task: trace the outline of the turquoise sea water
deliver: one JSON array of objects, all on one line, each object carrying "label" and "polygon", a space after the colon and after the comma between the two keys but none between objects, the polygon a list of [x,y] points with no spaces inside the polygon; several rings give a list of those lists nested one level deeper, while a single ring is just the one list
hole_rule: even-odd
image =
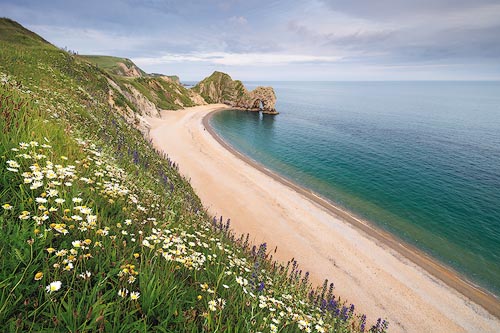
[{"label": "turquoise sea water", "polygon": [[[281,115],[271,116],[247,112],[226,111],[216,114],[211,121],[213,127],[225,140],[241,152],[287,178],[318,193],[416,246],[459,271],[470,279],[500,296],[500,82],[265,82],[274,87],[278,98],[277,109]],[[245,83],[250,88],[256,87],[257,83]]]}]

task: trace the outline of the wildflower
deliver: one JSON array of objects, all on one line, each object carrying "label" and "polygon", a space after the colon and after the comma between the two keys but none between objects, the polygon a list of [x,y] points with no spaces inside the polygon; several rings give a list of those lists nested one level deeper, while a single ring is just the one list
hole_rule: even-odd
[{"label": "wildflower", "polygon": [[201,300],[202,298],[201,294],[200,296],[199,294],[197,297],[198,300]]},{"label": "wildflower", "polygon": [[236,278],[236,282],[242,286],[246,286],[248,284],[248,280],[243,278],[239,276],[237,277]]},{"label": "wildflower", "polygon": [[223,309],[225,307],[226,303],[225,299],[219,298],[217,300],[220,308]]},{"label": "wildflower", "polygon": [[30,217],[30,212],[26,211],[24,211],[20,214],[22,215],[19,215],[19,219],[24,220],[28,220]]},{"label": "wildflower", "polygon": [[140,293],[138,292],[132,292],[130,296],[131,301],[132,300],[136,300],[140,297]]},{"label": "wildflower", "polygon": [[2,208],[5,210],[12,210],[13,206],[12,206],[8,203],[4,203],[6,204],[2,205]]},{"label": "wildflower", "polygon": [[299,329],[303,330],[304,329],[307,327],[308,327],[309,323],[303,319],[299,320],[298,323]]},{"label": "wildflower", "polygon": [[44,203],[47,203],[47,199],[40,197],[38,197],[34,200],[38,203],[40,204]]},{"label": "wildflower", "polygon": [[41,272],[37,272],[34,277],[34,280],[38,281],[42,279],[43,277],[43,273]]},{"label": "wildflower", "polygon": [[72,197],[72,202],[75,203],[80,203],[84,200],[83,199],[78,197],[74,197],[73,199]]},{"label": "wildflower", "polygon": [[86,272],[79,274],[79,277],[85,280],[90,279],[91,275],[91,274],[92,273],[87,270]]},{"label": "wildflower", "polygon": [[55,282],[51,282],[47,287],[46,285],[46,291],[49,293],[51,293],[59,290],[60,289],[62,284],[61,281],[53,281]]},{"label": "wildflower", "polygon": [[128,295],[129,291],[126,289],[121,289],[118,291],[118,295],[123,298],[124,298]]},{"label": "wildflower", "polygon": [[211,311],[216,311],[216,307],[217,303],[215,300],[212,300],[208,302],[210,312]]},{"label": "wildflower", "polygon": [[47,193],[48,196],[50,197],[54,197],[58,196],[58,191],[54,189],[50,189]]},{"label": "wildflower", "polygon": [[316,331],[320,333],[324,333],[325,331],[325,329],[321,326],[317,324],[315,327]]},{"label": "wildflower", "polygon": [[15,161],[13,160],[9,160],[5,163],[7,163],[9,167],[8,170],[10,171],[14,171],[10,169],[15,169],[15,172],[17,172],[19,167],[21,166]]},{"label": "wildflower", "polygon": [[46,251],[50,254],[51,254],[56,251],[54,248],[50,247],[51,248],[47,248]]},{"label": "wildflower", "polygon": [[65,199],[59,198],[58,198],[54,200],[57,204],[63,204],[65,201]]},{"label": "wildflower", "polygon": [[36,189],[41,188],[39,187],[43,186],[43,182],[39,181],[35,181],[35,183],[34,181],[30,187],[30,189],[34,189],[32,190]]},{"label": "wildflower", "polygon": [[139,256],[139,253],[135,253],[133,254],[134,258],[137,258],[135,259],[139,258],[140,254]]}]

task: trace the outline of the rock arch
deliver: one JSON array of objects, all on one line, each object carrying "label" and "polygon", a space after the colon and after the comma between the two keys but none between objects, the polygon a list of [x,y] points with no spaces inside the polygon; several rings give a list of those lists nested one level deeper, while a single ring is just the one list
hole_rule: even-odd
[{"label": "rock arch", "polygon": [[249,93],[250,101],[249,105],[251,109],[257,109],[262,111],[266,113],[276,114],[277,113],[275,108],[276,98],[274,91],[272,87],[263,87],[259,86]]}]

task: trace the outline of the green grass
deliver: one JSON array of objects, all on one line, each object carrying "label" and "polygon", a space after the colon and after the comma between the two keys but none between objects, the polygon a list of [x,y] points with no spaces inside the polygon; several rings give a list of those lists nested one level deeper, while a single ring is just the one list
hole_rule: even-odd
[{"label": "green grass", "polygon": [[145,76],[147,75],[143,70],[138,67],[129,59],[110,56],[94,55],[79,55],[78,57],[84,60],[96,65],[100,68],[110,72],[111,73],[117,75],[121,75],[122,71],[118,64],[122,63],[126,65],[126,67],[130,68],[135,67],[141,75]]},{"label": "green grass", "polygon": [[[300,331],[361,332],[365,320],[337,298],[328,284],[313,290],[305,273],[301,272],[293,260],[283,266],[275,262],[265,245],[254,247],[246,237],[233,235],[228,222],[209,217],[187,180],[180,176],[176,164],[160,153],[107,104],[109,73],[46,43],[25,45],[26,39],[15,37],[20,31],[1,27],[13,25],[0,19],[0,145],[0,254],[0,326],[7,332],[259,332],[295,332]],[[140,88],[147,92],[148,80],[140,82]],[[371,331],[380,332],[386,330],[381,323]],[[50,292],[50,284],[60,281],[60,289],[56,283]]]},{"label": "green grass", "polygon": [[[241,81],[237,80],[233,81],[231,77],[225,73],[216,71],[200,82],[192,89],[198,93],[209,103],[222,103],[228,101],[236,102],[237,101],[244,97],[246,89]],[[214,93],[210,93],[209,87],[212,85],[216,89]]]},{"label": "green grass", "polygon": [[159,77],[124,78],[115,76],[115,82],[119,82],[120,86],[123,90],[129,90],[127,84],[131,85],[160,109],[173,110],[177,110],[186,107],[194,106],[195,105],[191,99],[190,99],[188,90],[177,82],[169,82]]},{"label": "green grass", "polygon": [[16,22],[7,18],[0,18],[0,32],[1,30],[0,39],[1,41],[13,43],[27,47],[31,46],[35,46],[46,45],[48,42],[38,35],[28,30]]}]

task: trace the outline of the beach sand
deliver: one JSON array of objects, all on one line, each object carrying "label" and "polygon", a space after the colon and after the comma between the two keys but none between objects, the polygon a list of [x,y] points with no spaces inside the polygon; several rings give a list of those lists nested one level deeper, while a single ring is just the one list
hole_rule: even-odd
[{"label": "beach sand", "polygon": [[202,120],[214,110],[228,108],[221,104],[196,107],[178,111],[162,111],[162,118],[148,118],[151,128],[150,135],[155,146],[169,155],[172,160],[179,164],[180,172],[189,179],[196,192],[211,214],[231,218],[231,227],[238,234],[250,233],[251,240],[257,244],[267,241],[268,249],[278,249],[273,258],[285,262],[295,257],[301,269],[310,272],[313,283],[322,284],[325,278],[335,283],[335,294],[355,305],[358,313],[366,313],[370,324],[380,317],[385,318],[390,322],[389,332],[500,332],[499,305],[497,300],[466,283],[455,274],[406,244],[343,211],[338,210],[328,202],[301,188],[282,179],[220,143]]}]

